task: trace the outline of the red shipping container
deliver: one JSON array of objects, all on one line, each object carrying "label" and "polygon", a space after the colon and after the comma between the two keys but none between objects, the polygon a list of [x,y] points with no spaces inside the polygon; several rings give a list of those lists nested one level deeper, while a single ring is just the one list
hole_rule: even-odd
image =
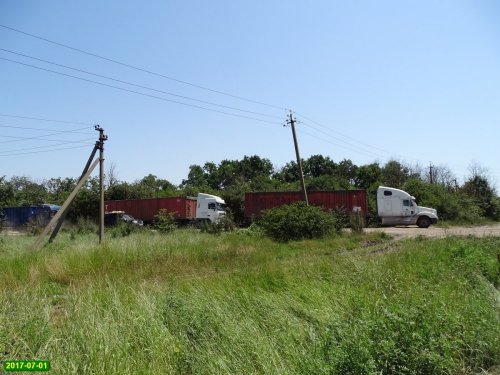
[{"label": "red shipping container", "polygon": [[154,216],[157,215],[160,209],[165,209],[169,212],[175,212],[175,218],[179,221],[183,221],[194,220],[196,217],[196,198],[186,197],[170,197],[166,198],[135,199],[125,200],[114,200],[105,202],[105,212],[122,211],[133,216],[134,218],[143,220],[146,223],[150,223],[154,220]]},{"label": "red shipping container", "polygon": [[[338,191],[316,191],[308,192],[308,198],[309,204],[321,207],[327,210],[343,209],[350,213],[360,209],[362,215],[367,215],[368,211],[367,193],[366,190],[340,190]],[[299,191],[292,191],[290,192],[255,192],[245,193],[245,218],[248,220],[259,219],[264,210],[299,201],[303,201],[303,193]]]}]

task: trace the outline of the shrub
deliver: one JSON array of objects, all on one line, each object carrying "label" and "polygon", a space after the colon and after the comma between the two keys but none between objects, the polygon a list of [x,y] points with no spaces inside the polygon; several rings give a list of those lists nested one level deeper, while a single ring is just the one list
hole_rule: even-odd
[{"label": "shrub", "polygon": [[120,221],[118,224],[108,229],[108,231],[112,238],[124,237],[129,236],[133,229],[134,225],[126,223],[127,222]]},{"label": "shrub", "polygon": [[41,233],[43,228],[40,224],[36,219],[37,218],[30,218],[26,224],[24,224],[24,229],[25,227],[26,231],[32,235],[37,236]]},{"label": "shrub", "polygon": [[78,234],[88,234],[97,233],[98,231],[98,225],[91,219],[87,217],[78,217],[76,225],[76,230]]},{"label": "shrub", "polygon": [[242,229],[237,233],[244,235],[251,237],[262,237],[266,234],[265,233],[263,229],[258,223],[254,222],[248,228]]},{"label": "shrub", "polygon": [[233,220],[230,216],[225,216],[220,218],[217,222],[205,221],[201,224],[200,228],[202,232],[213,234],[219,234],[223,232],[229,232],[234,231],[236,227]]},{"label": "shrub", "polygon": [[364,219],[361,213],[362,212],[356,212],[351,215],[350,220],[350,227],[352,232],[355,233],[362,233],[365,225],[364,223]]},{"label": "shrub", "polygon": [[308,206],[303,202],[295,202],[295,203],[278,207],[265,211],[260,222],[266,234],[276,241],[284,242],[292,240],[319,238],[323,237],[334,229],[335,221],[334,216],[315,206]]},{"label": "shrub", "polygon": [[341,232],[343,228],[349,226],[349,215],[346,209],[342,207],[335,209],[331,211],[331,214],[333,218],[333,227],[335,231],[335,232],[339,233]]},{"label": "shrub", "polygon": [[178,227],[175,220],[175,212],[169,212],[165,209],[160,209],[157,215],[154,216],[153,226],[157,231],[165,233],[171,232]]}]

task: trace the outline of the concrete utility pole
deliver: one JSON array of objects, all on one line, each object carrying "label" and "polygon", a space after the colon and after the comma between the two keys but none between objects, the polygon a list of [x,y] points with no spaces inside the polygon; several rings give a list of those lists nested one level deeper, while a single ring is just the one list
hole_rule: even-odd
[{"label": "concrete utility pole", "polygon": [[297,164],[299,169],[301,185],[306,205],[309,205],[308,200],[307,192],[306,190],[304,178],[302,165],[300,156],[299,152],[298,143],[295,130],[295,125],[296,119],[292,118],[292,114],[290,111],[289,118],[286,123],[291,126],[294,143],[295,151],[297,160]]},{"label": "concrete utility pole", "polygon": [[104,143],[108,138],[104,133],[104,129],[97,124],[95,128],[99,133],[99,161],[100,173],[99,177],[100,193],[100,204],[99,227],[99,243],[102,243],[104,240],[104,183]]},{"label": "concrete utility pole", "polygon": [[[99,139],[96,143],[77,184],[57,213],[46,226],[33,245],[31,249],[39,249],[43,239],[53,227],[54,229],[48,242],[53,241],[57,235],[62,225],[67,212],[67,209],[78,192],[82,187],[98,164],[100,165],[100,210],[99,243],[102,243],[104,236],[104,157],[104,142],[109,138],[104,134],[104,130],[99,125],[95,125],[95,130],[99,131]],[[93,160],[98,149],[100,152],[99,159]]]},{"label": "concrete utility pole", "polygon": [[[82,180],[90,167],[91,164],[94,159],[96,153],[99,148],[99,142],[98,140],[95,144],[94,148],[88,160],[78,181],[79,182]],[[61,228],[66,216],[67,212],[66,210],[65,210],[58,221],[55,227],[52,231],[51,235],[49,239],[49,243],[53,242],[58,233]]]},{"label": "concrete utility pole", "polygon": [[66,200],[59,210],[54,216],[51,220],[46,226],[42,232],[37,238],[35,242],[31,248],[35,250],[39,248],[41,244],[43,239],[48,233],[55,223],[59,221],[59,220],[65,212],[78,192],[87,180],[94,169],[98,165],[98,160],[95,160],[92,165],[88,168],[86,172],[79,181],[74,189],[67,198]]}]

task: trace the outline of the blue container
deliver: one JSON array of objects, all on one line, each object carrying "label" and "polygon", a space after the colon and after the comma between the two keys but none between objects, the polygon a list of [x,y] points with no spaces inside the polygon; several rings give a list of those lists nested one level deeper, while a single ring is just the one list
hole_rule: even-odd
[{"label": "blue container", "polygon": [[51,217],[59,210],[60,206],[44,204],[45,205],[34,206],[12,207],[6,207],[1,210],[0,217],[5,220],[4,225],[12,227],[17,227],[25,225],[30,221],[36,221],[37,224],[42,225],[47,225]]}]

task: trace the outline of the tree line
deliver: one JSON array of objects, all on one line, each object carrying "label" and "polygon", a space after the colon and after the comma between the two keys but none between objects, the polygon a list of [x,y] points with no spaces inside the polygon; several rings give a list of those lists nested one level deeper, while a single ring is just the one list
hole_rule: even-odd
[{"label": "tree line", "polygon": [[[446,166],[434,166],[430,168],[414,166],[395,160],[391,160],[382,165],[376,162],[358,166],[348,159],[337,161],[321,155],[313,155],[302,161],[306,186],[308,191],[348,189],[366,189],[369,193],[369,205],[371,214],[376,216],[376,203],[374,193],[379,185],[400,188],[415,196],[419,204],[436,208],[441,219],[462,222],[477,222],[485,219],[500,220],[500,199],[483,169],[477,165],[471,167],[470,174],[461,185]],[[199,192],[211,193],[223,197],[236,222],[243,221],[244,203],[244,193],[252,191],[283,191],[300,190],[299,171],[296,162],[292,161],[279,168],[275,167],[269,159],[255,156],[245,156],[240,160],[223,160],[219,163],[207,162],[202,165],[191,165],[186,177],[179,186],[151,174],[133,182],[119,181],[112,163],[106,174],[105,200],[135,199],[177,196],[195,196]],[[0,208],[45,203],[62,204],[77,183],[77,178],[52,178],[39,182],[24,176],[14,176],[9,179],[0,176]],[[79,217],[98,218],[99,186],[98,177],[92,177],[85,185],[75,198],[68,214],[69,219],[75,220]]]}]

